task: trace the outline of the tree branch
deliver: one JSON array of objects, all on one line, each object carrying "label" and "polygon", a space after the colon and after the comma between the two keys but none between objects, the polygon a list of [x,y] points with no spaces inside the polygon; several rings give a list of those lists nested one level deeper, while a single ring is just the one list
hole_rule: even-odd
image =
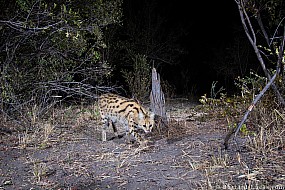
[{"label": "tree branch", "polygon": [[259,94],[255,98],[251,105],[249,107],[242,120],[238,126],[235,132],[235,136],[236,138],[237,134],[242,126],[246,120],[249,114],[255,106],[257,103],[268,89],[273,83],[276,78],[280,73],[282,64],[282,59],[284,55],[284,49],[285,31],[285,25],[284,27],[284,32],[283,37],[279,51],[278,58],[278,60],[275,74],[273,76],[271,79]]},{"label": "tree branch", "polygon": [[[247,36],[254,50],[258,60],[265,74],[269,81],[271,80],[271,76],[268,71],[266,67],[265,63],[261,55],[260,51],[257,46],[256,42],[256,38],[255,33],[250,20],[246,12],[245,6],[243,2],[243,0],[239,0],[241,1],[236,1],[239,10],[241,21]],[[283,106],[285,106],[285,101],[275,84],[274,83],[271,85],[278,99]],[[250,28],[250,31],[247,26],[247,24]],[[250,36],[252,35],[253,37]],[[250,33],[251,31],[251,35]]]},{"label": "tree branch", "polygon": [[[234,139],[236,142],[236,137],[241,128],[247,119],[250,113],[261,98],[269,88],[270,87],[272,87],[276,94],[279,100],[282,104],[284,107],[285,103],[285,102],[283,98],[277,88],[274,84],[274,82],[276,78],[280,73],[284,54],[285,26],[284,27],[282,40],[279,49],[278,58],[276,66],[276,71],[272,78],[269,73],[267,71],[265,64],[258,48],[256,44],[256,40],[255,35],[253,31],[254,31],[250,22],[249,18],[246,13],[245,6],[244,8],[243,0],[239,0],[241,1],[236,1],[236,2],[238,6],[240,15],[244,29],[249,40],[253,47],[259,61],[263,68],[266,75],[269,80],[269,81],[259,94],[256,96],[251,104],[248,108],[246,112],[241,121],[237,127],[230,130],[225,138],[224,145],[226,150],[228,147],[228,142],[233,133],[235,133]],[[247,28],[246,22],[247,22],[251,29],[252,35],[254,36],[254,40],[252,39],[248,29]],[[246,20],[245,21],[244,14],[246,18]]]}]

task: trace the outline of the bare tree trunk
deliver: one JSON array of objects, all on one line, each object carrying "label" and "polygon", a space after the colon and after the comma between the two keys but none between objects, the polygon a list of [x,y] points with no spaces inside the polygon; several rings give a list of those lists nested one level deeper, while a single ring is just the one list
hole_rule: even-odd
[{"label": "bare tree trunk", "polygon": [[160,75],[157,73],[155,68],[153,68],[152,71],[152,88],[150,96],[151,108],[152,111],[154,112],[155,116],[156,123],[159,125],[158,128],[167,126],[167,119],[165,105],[165,99],[164,94],[161,88],[160,81]]}]

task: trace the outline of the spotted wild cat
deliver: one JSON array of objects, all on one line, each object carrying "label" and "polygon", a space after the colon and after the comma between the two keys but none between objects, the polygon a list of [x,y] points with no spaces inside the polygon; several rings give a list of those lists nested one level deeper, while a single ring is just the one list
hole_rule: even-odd
[{"label": "spotted wild cat", "polygon": [[141,144],[145,142],[141,135],[138,133],[138,129],[142,129],[146,133],[150,133],[154,125],[154,113],[150,112],[140,105],[136,100],[130,99],[111,93],[100,95],[99,100],[99,107],[100,113],[102,120],[103,125],[102,136],[102,141],[106,141],[106,131],[107,127],[111,124],[114,132],[118,137],[116,125],[117,122],[124,126],[126,131],[127,138],[129,139],[130,135],[134,136],[137,141]]}]

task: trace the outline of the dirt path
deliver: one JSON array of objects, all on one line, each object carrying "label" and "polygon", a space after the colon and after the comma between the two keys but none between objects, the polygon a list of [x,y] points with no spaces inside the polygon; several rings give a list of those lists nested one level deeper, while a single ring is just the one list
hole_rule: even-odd
[{"label": "dirt path", "polygon": [[191,129],[192,133],[183,136],[176,139],[171,139],[163,138],[156,141],[149,149],[141,150],[135,145],[126,145],[123,139],[118,139],[104,143],[88,136],[82,137],[61,143],[55,143],[49,148],[42,149],[35,148],[19,149],[6,146],[2,144],[0,155],[1,159],[1,173],[0,180],[4,189],[24,189],[39,188],[66,189],[70,188],[75,189],[169,189],[189,189],[195,187],[204,186],[208,182],[200,168],[208,165],[204,160],[209,158],[215,149],[219,147],[222,142],[222,134],[216,130],[212,130],[213,126],[192,123],[188,125],[196,130]]},{"label": "dirt path", "polygon": [[[91,124],[75,128],[60,128],[54,129],[55,133],[49,139],[48,145],[40,146],[29,146],[25,148],[19,148],[19,139],[12,135],[5,135],[1,136],[0,147],[0,189],[71,189],[75,190],[100,189],[201,189],[232,189],[238,185],[246,184],[249,179],[239,178],[245,171],[243,166],[238,161],[238,155],[235,151],[227,152],[221,149],[225,132],[226,134],[224,122],[219,120],[206,122],[194,121],[183,119],[187,115],[176,114],[176,120],[178,128],[180,129],[167,136],[161,136],[149,137],[154,141],[149,148],[142,150],[135,145],[126,144],[124,138],[111,140],[104,143],[100,141],[100,133],[93,128]],[[180,112],[181,110],[176,109],[172,112]]]}]

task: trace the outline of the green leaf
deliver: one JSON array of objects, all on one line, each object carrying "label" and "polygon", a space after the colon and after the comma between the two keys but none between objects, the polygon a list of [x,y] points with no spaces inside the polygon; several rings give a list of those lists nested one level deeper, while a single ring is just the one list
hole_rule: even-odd
[{"label": "green leaf", "polygon": [[63,12],[66,13],[67,11],[66,7],[63,3]]}]

